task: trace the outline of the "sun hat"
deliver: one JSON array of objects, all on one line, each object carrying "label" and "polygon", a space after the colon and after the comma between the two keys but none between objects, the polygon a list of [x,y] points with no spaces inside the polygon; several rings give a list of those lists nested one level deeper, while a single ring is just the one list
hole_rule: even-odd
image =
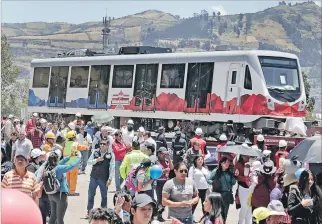
[{"label": "sun hat", "polygon": [[286,215],[282,202],[278,200],[272,200],[268,205],[267,207],[270,211],[270,216],[273,215],[287,216]]},{"label": "sun hat", "polygon": [[255,222],[258,223],[263,220],[267,219],[269,217],[270,211],[268,208],[264,207],[258,207],[260,208],[256,208],[253,212],[253,217],[255,218]]},{"label": "sun hat", "polygon": [[295,174],[285,174],[283,179],[284,183],[284,187],[286,187],[297,182],[298,182],[298,181]]}]

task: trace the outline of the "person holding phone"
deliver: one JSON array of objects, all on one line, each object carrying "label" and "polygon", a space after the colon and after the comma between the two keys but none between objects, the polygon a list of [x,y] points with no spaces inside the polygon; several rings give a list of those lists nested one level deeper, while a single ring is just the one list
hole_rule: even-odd
[{"label": "person holding phone", "polygon": [[321,190],[316,186],[312,172],[309,170],[305,170],[301,173],[298,184],[290,186],[290,191],[288,199],[288,212],[292,219],[292,224],[315,224],[322,223],[322,209],[321,205],[322,195]]},{"label": "person holding phone", "polygon": [[97,187],[101,188],[100,189],[101,197],[101,208],[107,208],[107,189],[110,185],[113,178],[114,178],[115,166],[115,157],[113,152],[108,149],[109,144],[109,140],[100,140],[100,148],[94,150],[89,159],[88,162],[89,165],[93,165],[92,170],[90,176],[90,180],[88,192],[88,202],[87,206],[88,216],[90,216],[90,211],[93,209],[95,196]]}]

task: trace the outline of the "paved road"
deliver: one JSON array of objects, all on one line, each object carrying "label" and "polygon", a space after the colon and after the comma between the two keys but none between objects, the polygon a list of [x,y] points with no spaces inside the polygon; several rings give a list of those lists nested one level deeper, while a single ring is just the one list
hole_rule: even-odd
[{"label": "paved road", "polygon": [[[88,166],[87,171],[85,175],[79,175],[78,177],[77,192],[80,193],[80,196],[70,197],[68,199],[68,207],[65,218],[65,224],[88,224],[88,220],[84,219],[86,214],[87,198],[88,195],[89,175],[92,166]],[[239,212],[235,209],[235,205],[231,205],[227,221],[227,224],[236,224],[238,220],[238,216]],[[201,207],[201,203],[199,203],[197,208],[195,212],[195,219],[196,221],[200,219],[202,215]],[[97,193],[95,199],[95,207],[100,207],[100,195],[99,188],[97,188]],[[108,207],[113,209],[113,203],[112,198],[115,193],[108,193]],[[114,191],[116,186],[112,183],[109,191]],[[166,212],[164,212],[164,218],[166,218]]]}]

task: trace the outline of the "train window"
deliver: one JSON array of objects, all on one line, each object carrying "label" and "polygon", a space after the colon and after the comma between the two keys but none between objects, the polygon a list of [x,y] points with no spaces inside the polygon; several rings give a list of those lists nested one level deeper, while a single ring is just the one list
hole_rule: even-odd
[{"label": "train window", "polygon": [[246,65],[245,72],[244,87],[245,89],[252,90],[252,80],[250,70],[248,65]]},{"label": "train window", "polygon": [[70,86],[72,88],[87,88],[88,84],[88,78],[89,70],[89,66],[75,66],[77,67],[72,67],[71,71]]},{"label": "train window", "polygon": [[134,65],[115,65],[114,68],[112,86],[112,88],[132,88],[133,75]]},{"label": "train window", "polygon": [[160,88],[183,88],[185,71],[185,64],[163,64],[162,67],[162,74],[161,79]]},{"label": "train window", "polygon": [[48,88],[49,78],[50,68],[48,67],[37,67],[39,68],[34,68],[33,83],[33,88]]},{"label": "train window", "polygon": [[231,85],[232,84],[236,84],[237,75],[237,71],[232,71]]}]

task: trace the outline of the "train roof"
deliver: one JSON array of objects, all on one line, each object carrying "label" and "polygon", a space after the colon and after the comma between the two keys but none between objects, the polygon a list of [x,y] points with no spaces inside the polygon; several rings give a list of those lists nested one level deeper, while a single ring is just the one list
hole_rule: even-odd
[{"label": "train roof", "polygon": [[281,57],[285,58],[298,59],[296,55],[288,53],[275,51],[255,50],[237,50],[235,51],[225,51],[203,52],[174,53],[150,54],[122,55],[112,55],[81,57],[52,58],[40,59],[33,59],[31,62],[31,67],[38,67],[61,66],[75,66],[98,65],[110,65],[125,64],[168,63],[181,63],[185,62],[190,63],[219,61],[225,61],[230,60],[234,61],[243,60],[245,56],[251,56],[255,57],[260,56]]}]

